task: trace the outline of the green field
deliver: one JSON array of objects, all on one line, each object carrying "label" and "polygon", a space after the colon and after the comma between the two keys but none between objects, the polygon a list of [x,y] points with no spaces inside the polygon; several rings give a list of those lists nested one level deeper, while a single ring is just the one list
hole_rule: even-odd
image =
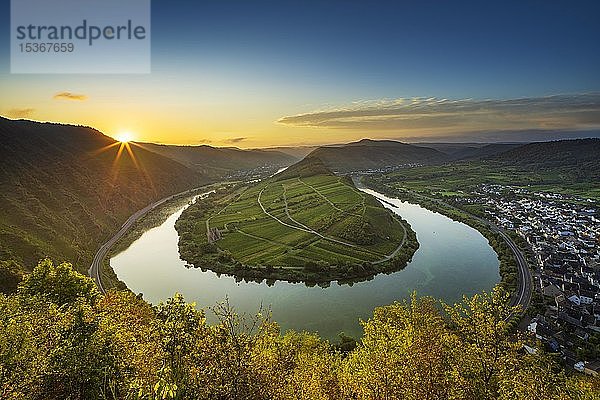
[{"label": "green field", "polygon": [[[409,226],[380,205],[374,198],[358,190],[345,178],[327,175],[299,177],[278,181],[271,179],[253,186],[238,187],[214,196],[188,208],[177,223],[177,228],[180,233],[180,250],[183,257],[194,265],[237,275],[253,275],[262,271],[277,279],[304,280],[308,273],[313,280],[321,281],[368,275],[389,269],[391,264],[397,263],[397,257],[406,258],[407,253],[402,248],[407,247],[411,257],[416,248],[414,235]],[[219,229],[222,238],[208,244],[207,229]]]},{"label": "green field", "polygon": [[468,197],[472,191],[482,184],[495,184],[526,188],[530,191],[537,192],[549,192],[585,198],[600,200],[600,190],[597,184],[590,180],[578,179],[572,175],[572,171],[553,168],[534,170],[517,166],[509,166],[489,161],[473,161],[468,162],[435,166],[402,169],[378,178],[376,180],[389,183],[400,189],[441,197]]}]

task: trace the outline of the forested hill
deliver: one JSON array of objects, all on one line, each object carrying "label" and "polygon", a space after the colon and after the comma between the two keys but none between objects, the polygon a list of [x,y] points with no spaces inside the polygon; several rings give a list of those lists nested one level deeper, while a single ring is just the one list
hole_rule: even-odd
[{"label": "forested hill", "polygon": [[326,167],[322,160],[316,157],[310,155],[299,162],[289,167],[285,170],[274,176],[274,179],[279,181],[299,177],[306,177],[320,175],[334,175],[332,171]]},{"label": "forested hill", "polygon": [[175,161],[132,145],[135,163],[124,147],[117,161],[120,144],[93,128],[0,118],[0,261],[13,260],[22,268],[29,271],[41,257],[48,256],[61,260],[70,260],[81,270],[87,268],[97,247],[134,212],[152,201],[192,187],[204,181],[201,175]]},{"label": "forested hill", "polygon": [[451,154],[451,157],[455,160],[474,160],[493,156],[510,150],[519,147],[523,144],[513,144],[497,143],[493,143],[478,147],[467,147]]},{"label": "forested hill", "polygon": [[451,157],[439,151],[434,149],[394,141],[384,140],[380,141],[364,139],[360,141],[340,146],[322,147],[315,149],[310,155],[321,159],[325,165],[335,171],[344,172],[355,170],[360,170],[415,163],[422,164],[433,164],[448,161]]},{"label": "forested hill", "polygon": [[267,166],[282,167],[292,164],[298,160],[298,159],[290,155],[277,151],[255,150],[244,150],[236,148],[219,148],[206,145],[194,146],[183,146],[163,145],[147,143],[140,143],[144,148],[175,160],[189,167],[205,174],[217,177],[222,176],[235,171],[251,169]]},{"label": "forested hill", "polygon": [[508,165],[524,167],[537,170],[550,169],[563,170],[583,179],[595,179],[600,178],[600,139],[594,138],[587,139],[565,140],[546,142],[530,143],[490,157],[487,159]]}]

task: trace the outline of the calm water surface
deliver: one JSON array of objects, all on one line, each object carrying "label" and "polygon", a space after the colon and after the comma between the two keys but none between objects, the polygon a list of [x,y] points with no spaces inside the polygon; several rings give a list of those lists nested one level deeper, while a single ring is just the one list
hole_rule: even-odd
[{"label": "calm water surface", "polygon": [[[178,235],[173,225],[182,212],[183,208],[174,213],[161,225],[146,232],[127,249],[109,260],[119,278],[134,292],[143,294],[146,300],[156,304],[180,291],[188,301],[195,301],[200,308],[210,306],[228,296],[231,304],[240,312],[256,312],[261,304],[271,306],[274,319],[285,329],[317,331],[324,337],[333,338],[341,331],[354,336],[360,336],[362,332],[358,320],[369,318],[374,307],[406,299],[414,289],[420,295],[431,295],[451,302],[460,300],[462,295],[490,289],[500,280],[497,256],[484,237],[473,228],[413,204],[390,198],[368,189],[363,190],[394,205],[382,203],[409,222],[416,233],[420,246],[412,260],[404,270],[388,275],[378,275],[374,279],[349,286],[332,283],[329,288],[307,287],[303,284],[276,282],[274,286],[256,283],[236,282],[235,278],[185,267],[185,262],[180,259],[178,249]],[[210,321],[211,312],[207,312]]]}]

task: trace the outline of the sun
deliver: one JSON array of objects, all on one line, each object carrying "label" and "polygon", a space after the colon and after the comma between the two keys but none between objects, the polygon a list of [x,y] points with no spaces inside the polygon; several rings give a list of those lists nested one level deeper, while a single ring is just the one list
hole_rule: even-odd
[{"label": "sun", "polygon": [[133,139],[133,134],[129,132],[124,132],[117,134],[115,137],[116,140],[122,143],[126,143],[132,141]]}]

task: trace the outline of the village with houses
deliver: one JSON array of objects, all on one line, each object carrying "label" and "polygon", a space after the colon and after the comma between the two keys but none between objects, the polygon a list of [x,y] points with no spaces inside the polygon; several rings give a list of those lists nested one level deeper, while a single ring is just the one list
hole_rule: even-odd
[{"label": "village with houses", "polygon": [[600,249],[600,215],[595,201],[556,193],[533,192],[523,188],[497,185],[481,185],[470,200],[485,205],[487,219],[506,230],[514,231],[524,238],[531,250],[530,259],[534,284],[530,316],[522,325],[532,335],[544,343],[548,350],[561,354],[566,365],[580,372],[596,376],[600,374]]}]

